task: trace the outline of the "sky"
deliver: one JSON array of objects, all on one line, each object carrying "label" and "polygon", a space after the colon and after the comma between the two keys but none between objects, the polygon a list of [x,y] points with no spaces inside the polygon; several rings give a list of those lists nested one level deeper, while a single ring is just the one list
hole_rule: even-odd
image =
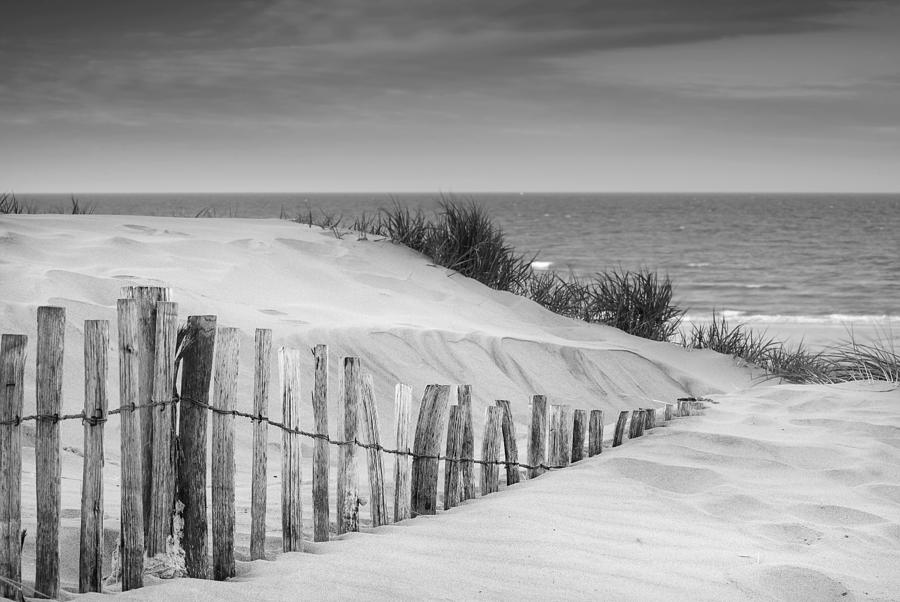
[{"label": "sky", "polygon": [[559,191],[900,192],[900,1],[748,0],[395,0],[223,1],[30,0],[4,3],[0,58],[0,191],[29,192],[392,192]]}]

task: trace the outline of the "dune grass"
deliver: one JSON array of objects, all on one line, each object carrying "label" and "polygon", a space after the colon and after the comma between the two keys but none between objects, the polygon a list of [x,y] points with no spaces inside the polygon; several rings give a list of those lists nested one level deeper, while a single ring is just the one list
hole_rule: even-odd
[{"label": "dune grass", "polygon": [[[10,192],[0,193],[0,214],[35,214],[43,212],[36,209],[31,205],[19,202],[14,193]],[[69,208],[69,213],[74,215],[79,214],[93,214],[95,210],[94,204],[85,204],[72,194],[70,200],[71,204]],[[51,213],[65,213],[64,209],[60,208],[55,211],[48,211]]]}]

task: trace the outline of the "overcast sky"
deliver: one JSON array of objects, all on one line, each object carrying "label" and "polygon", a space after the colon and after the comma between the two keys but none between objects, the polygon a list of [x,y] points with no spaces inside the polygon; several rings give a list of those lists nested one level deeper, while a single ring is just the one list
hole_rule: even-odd
[{"label": "overcast sky", "polygon": [[456,0],[441,2],[418,0],[215,1],[29,0],[4,3],[0,61],[0,190],[23,192],[196,191],[900,191],[900,0],[875,2],[812,0]]}]

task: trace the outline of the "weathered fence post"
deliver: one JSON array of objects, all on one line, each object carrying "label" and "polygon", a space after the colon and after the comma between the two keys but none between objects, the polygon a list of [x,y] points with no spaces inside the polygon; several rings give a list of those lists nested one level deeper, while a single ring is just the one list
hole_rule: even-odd
[{"label": "weathered fence post", "polygon": [[602,453],[603,429],[603,414],[602,410],[591,410],[589,421],[589,433],[588,456],[591,457]]},{"label": "weathered fence post", "polygon": [[337,524],[337,534],[358,531],[359,497],[356,461],[357,448],[355,443],[358,430],[358,407],[362,392],[360,359],[356,357],[344,357],[342,392],[343,423],[341,430],[342,440],[348,443],[339,446],[336,520]]},{"label": "weathered fence post", "polygon": [[104,454],[103,443],[104,425],[107,415],[107,403],[109,322],[97,320],[85,320],[84,325],[84,369],[85,377],[83,478],[82,482],[79,561],[79,593],[102,592],[103,524],[103,476]]},{"label": "weathered fence post", "polygon": [[121,432],[120,436],[121,490],[121,510],[120,561],[123,591],[142,587],[144,544],[144,521],[142,486],[143,480],[139,414],[135,407],[140,398],[140,303],[132,299],[119,299],[117,303],[118,326],[119,389]]},{"label": "weathered fence post", "polygon": [[572,436],[571,461],[573,463],[582,460],[584,456],[585,439],[587,423],[587,414],[586,410],[579,409],[575,409],[574,414]]},{"label": "weathered fence post", "polygon": [[[394,506],[394,523],[411,517],[411,456],[404,454],[396,454],[395,459],[394,481],[395,485]],[[412,390],[410,386],[405,384],[397,384],[395,388],[395,419],[394,423],[396,450],[403,452],[409,451],[409,431]]]},{"label": "weathered fence post", "polygon": [[21,490],[22,447],[20,418],[23,412],[24,384],[24,372],[28,337],[21,335],[3,334],[0,338],[0,576],[6,579],[0,581],[0,596],[15,599],[20,593],[17,583],[21,582]]},{"label": "weathered fence post", "polygon": [[612,447],[616,447],[621,445],[623,441],[625,431],[626,423],[628,419],[629,411],[624,410],[619,413],[614,433]]},{"label": "weathered fence post", "polygon": [[418,417],[413,449],[411,507],[412,516],[435,514],[437,507],[437,487],[438,483],[440,443],[442,439],[443,425],[446,421],[450,387],[446,385],[428,385],[423,396]]},{"label": "weathered fence post", "polygon": [[513,420],[509,400],[496,400],[496,405],[503,410],[502,431],[506,464],[507,486],[520,482],[520,478],[515,427]]},{"label": "weathered fence post", "polygon": [[549,453],[551,466],[568,466],[570,462],[571,442],[571,432],[570,415],[571,407],[567,405],[550,405]]},{"label": "weathered fence post", "polygon": [[265,559],[267,484],[268,407],[269,399],[269,389],[271,377],[272,331],[268,329],[256,329],[254,339],[254,402],[252,474],[251,491],[251,523],[250,560]]},{"label": "weathered fence post", "polygon": [[179,429],[177,497],[183,504],[182,517],[184,522],[182,546],[185,551],[185,563],[188,577],[208,580],[209,572],[207,536],[208,532],[206,487],[207,477],[208,406],[216,333],[216,315],[194,315],[188,317],[187,325],[190,342],[183,355],[180,393],[182,400],[179,413]]},{"label": "weathered fence post", "polygon": [[674,408],[673,404],[667,403],[665,406],[665,411],[664,420],[667,422],[672,420],[674,416],[673,408]]},{"label": "weathered fence post", "polygon": [[644,409],[645,416],[644,429],[649,430],[655,428],[656,410],[651,408],[652,409]]},{"label": "weathered fence post", "polygon": [[629,439],[633,439],[643,435],[645,416],[643,409],[636,409],[631,412],[631,419],[629,429]]},{"label": "weathered fence post", "polygon": [[529,478],[534,478],[546,471],[540,465],[545,463],[547,459],[548,419],[548,406],[546,397],[542,395],[533,395],[532,400],[532,414],[528,454],[529,459],[528,464],[534,468],[529,469]]},{"label": "weathered fence post", "polygon": [[153,429],[154,435],[152,441],[153,446],[152,503],[150,515],[151,524],[145,544],[147,556],[152,557],[166,551],[166,541],[171,532],[175,482],[175,467],[171,464],[172,441],[172,417],[176,411],[172,399],[175,382],[175,357],[178,326],[177,321],[177,303],[160,301],[157,305],[156,324],[156,337],[154,347],[154,376],[152,394],[152,401],[161,405],[152,408]]},{"label": "weathered fence post", "polygon": [[481,495],[484,496],[499,491],[499,465],[495,462],[499,461],[499,453],[501,442],[501,425],[503,418],[503,409],[499,407],[489,407],[485,408],[485,424],[482,443],[482,461],[487,463],[481,465]]},{"label": "weathered fence post", "polygon": [[35,589],[50,598],[58,598],[59,586],[59,524],[60,502],[60,469],[59,416],[61,407],[65,324],[65,308],[41,306],[37,311],[36,398],[36,411],[45,418],[39,418],[36,425],[35,462],[37,504],[37,531],[35,545]]},{"label": "weathered fence post", "polygon": [[286,430],[282,430],[282,472],[281,495],[283,552],[302,551],[301,457],[300,440],[299,432],[292,432],[300,429],[300,408],[301,392],[300,373],[301,355],[299,349],[280,347],[279,352],[279,369],[281,385],[282,409],[282,422]]},{"label": "weathered fence post", "polygon": [[449,509],[458,505],[461,499],[461,469],[460,462],[465,425],[463,417],[463,409],[458,405],[452,405],[449,409],[449,418],[447,436],[444,481],[444,491],[443,506],[445,510]]},{"label": "weathered fence post", "polygon": [[222,580],[235,576],[234,543],[235,509],[234,504],[235,487],[234,478],[235,463],[234,452],[234,415],[229,413],[235,409],[237,389],[239,344],[240,331],[236,328],[220,328],[214,359],[211,469],[211,510],[213,561],[213,579]]},{"label": "weathered fence post", "polygon": [[471,385],[464,384],[457,387],[457,403],[461,408],[464,425],[463,441],[461,453],[460,475],[461,483],[461,501],[475,498],[475,480],[474,465],[475,449],[472,412]]},{"label": "weathered fence post", "polygon": [[[370,502],[372,526],[377,527],[388,523],[384,492],[384,474],[382,454],[381,450],[377,448],[367,448],[367,460],[370,489]],[[366,436],[366,443],[380,447],[380,439],[377,410],[373,378],[371,374],[367,373],[363,377],[363,394],[362,398],[364,431]]]},{"label": "weathered fence post", "polygon": [[[329,541],[329,479],[330,451],[328,439],[317,438],[314,442],[312,483],[313,499],[313,540],[317,542]],[[316,345],[313,350],[314,362],[314,385],[312,395],[312,401],[315,429],[316,434],[328,438],[328,351],[326,345]]]},{"label": "weathered fence post", "polygon": [[[139,364],[139,379],[137,405],[146,406],[151,402],[153,389],[156,328],[156,302],[170,301],[170,291],[167,287],[151,286],[127,286],[121,288],[121,297],[135,300],[138,304],[140,317],[137,352]],[[141,466],[144,472],[142,476],[142,496],[144,537],[145,543],[149,540],[149,533],[152,523],[150,516],[152,504],[153,454],[153,407],[142,407],[139,412]]]}]

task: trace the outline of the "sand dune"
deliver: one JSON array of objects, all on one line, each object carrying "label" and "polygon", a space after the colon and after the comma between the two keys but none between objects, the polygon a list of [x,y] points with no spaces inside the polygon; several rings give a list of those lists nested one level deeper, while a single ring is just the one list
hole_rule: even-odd
[{"label": "sand dune", "polygon": [[[637,339],[612,329],[561,318],[522,298],[492,290],[438,267],[401,246],[278,221],[51,215],[0,217],[0,332],[33,334],[38,305],[64,305],[67,310],[64,410],[77,412],[82,402],[82,320],[115,318],[115,301],[123,284],[162,283],[171,287],[181,315],[211,313],[243,332],[239,408],[250,409],[252,329],[272,327],[276,346],[330,345],[333,391],[337,390],[337,360],[343,355],[359,355],[375,378],[383,438],[388,438],[394,383],[404,380],[420,395],[427,382],[472,383],[475,397],[476,438],[480,440],[483,408],[501,398],[510,400],[523,450],[530,394],[546,393],[552,402],[605,410],[608,424],[620,408],[657,407],[685,394],[706,395],[715,400],[702,416],[679,419],[597,457],[439,514],[307,546],[309,553],[275,555],[269,561],[241,562],[234,582],[166,581],[122,596],[132,599],[421,599],[522,598],[533,599],[897,599],[900,584],[900,391],[883,385],[805,386],[754,385],[751,374],[723,356]],[[81,470],[81,424],[63,423],[63,582],[70,587],[77,577],[77,515]],[[237,425],[238,559],[247,557],[250,425]],[[118,422],[110,421],[107,431],[107,528],[118,528]],[[269,549],[279,549],[278,452],[274,434],[270,465]],[[23,489],[25,527],[34,525],[33,450],[25,445]],[[28,538],[23,575],[33,576],[33,539]],[[332,431],[336,433],[337,395],[329,401]],[[301,424],[312,424],[311,407],[303,406]],[[313,378],[311,363],[300,377],[306,388]],[[26,413],[34,408],[34,392],[26,392]],[[25,381],[33,388],[34,367],[31,361]],[[271,416],[281,416],[273,394]],[[109,390],[118,391],[113,370]]]}]

